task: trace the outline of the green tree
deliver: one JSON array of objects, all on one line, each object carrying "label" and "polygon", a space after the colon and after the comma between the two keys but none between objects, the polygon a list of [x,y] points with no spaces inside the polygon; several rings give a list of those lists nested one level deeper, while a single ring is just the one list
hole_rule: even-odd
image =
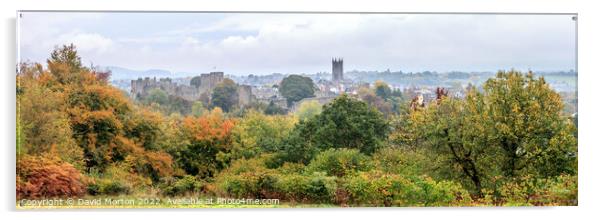
[{"label": "green tree", "polygon": [[380,97],[384,100],[388,100],[392,94],[392,91],[390,87],[384,82],[379,80],[375,82],[375,94],[379,97]]},{"label": "green tree", "polygon": [[212,92],[211,100],[213,107],[219,107],[225,111],[228,112],[234,107],[238,104],[238,88],[235,82],[230,79],[225,79],[215,87]]},{"label": "green tree", "polygon": [[156,103],[160,105],[164,105],[168,104],[168,96],[166,92],[161,89],[157,88],[153,88],[155,89],[151,89],[148,94],[144,99],[145,103],[148,105],[153,104],[151,103]]},{"label": "green tree", "polygon": [[287,110],[277,105],[272,101],[270,101],[270,102],[267,106],[264,111],[265,114],[270,115],[281,115],[286,114]]},{"label": "green tree", "polygon": [[[480,94],[472,93],[467,96],[466,101],[445,98],[438,105],[434,104],[430,105],[426,110],[413,112],[410,120],[414,120],[408,124],[416,127],[408,127],[406,131],[416,132],[418,135],[405,135],[406,138],[413,138],[424,139],[423,142],[430,151],[430,156],[433,161],[443,161],[443,168],[442,172],[452,178],[465,179],[471,182],[475,193],[480,195],[484,185],[485,177],[499,175],[499,170],[496,166],[495,149],[490,147],[486,135],[491,132],[491,126],[490,121],[487,121],[481,113],[484,106]],[[420,141],[405,140],[411,143],[420,143]],[[453,169],[456,167],[460,169]]]},{"label": "green tree", "polygon": [[315,86],[311,78],[298,75],[290,75],[282,80],[279,86],[279,91],[287,100],[287,104],[290,108],[293,102],[296,102],[302,99],[310,97],[314,97]]},{"label": "green tree", "polygon": [[197,87],[197,88],[201,86],[201,82],[202,80],[200,76],[196,76],[192,78],[190,82],[190,85],[193,86]]},{"label": "green tree", "polygon": [[497,73],[497,77],[489,80],[484,84],[482,93],[474,89],[470,90],[465,100],[445,98],[440,103],[434,103],[423,110],[414,111],[409,119],[414,121],[408,124],[416,127],[406,129],[419,133],[418,138],[422,139],[426,147],[433,151],[432,157],[443,157],[444,160],[433,159],[433,161],[447,161],[450,172],[458,171],[456,177],[469,179],[477,193],[481,195],[481,189],[492,186],[494,177],[503,177],[509,180],[518,177],[530,175],[545,177],[555,176],[565,173],[572,174],[576,173],[576,139],[573,135],[574,128],[568,117],[562,115],[562,102],[558,94],[549,87],[543,78],[535,79],[531,73],[525,75],[515,71]]},{"label": "green tree", "polygon": [[516,71],[498,72],[497,77],[486,82],[483,86],[486,119],[490,121],[496,132],[489,137],[489,143],[502,151],[504,156],[502,168],[505,176],[511,177],[535,171],[544,176],[554,176],[564,173],[576,173],[576,165],[577,141],[573,134],[575,128],[568,116],[563,115],[563,103],[561,97],[545,81],[543,77],[536,79],[531,72],[525,75]]},{"label": "green tree", "polygon": [[296,127],[290,138],[283,145],[287,160],[308,162],[318,150],[322,149],[337,148],[344,148],[357,149],[361,152],[367,154],[371,154],[383,145],[383,142],[389,132],[389,125],[380,112],[363,102],[350,97],[346,95],[341,95],[330,103],[324,106],[322,113],[305,121],[301,121]]},{"label": "green tree", "polygon": [[257,155],[261,153],[275,153],[284,139],[289,136],[296,122],[293,117],[280,115],[265,115],[255,111],[251,111],[243,116],[233,129],[232,133],[233,139],[233,154],[231,159],[237,159],[243,157],[249,158]]},{"label": "green tree", "polygon": [[203,102],[198,101],[194,101],[192,107],[191,112],[193,116],[198,117],[202,115],[205,111],[205,109],[202,103]]}]

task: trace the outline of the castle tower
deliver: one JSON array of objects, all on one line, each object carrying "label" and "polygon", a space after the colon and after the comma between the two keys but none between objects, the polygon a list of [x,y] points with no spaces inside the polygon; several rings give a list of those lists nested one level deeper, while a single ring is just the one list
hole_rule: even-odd
[{"label": "castle tower", "polygon": [[343,59],[341,58],[335,58],[333,59],[332,60],[332,81],[337,83],[343,81]]}]

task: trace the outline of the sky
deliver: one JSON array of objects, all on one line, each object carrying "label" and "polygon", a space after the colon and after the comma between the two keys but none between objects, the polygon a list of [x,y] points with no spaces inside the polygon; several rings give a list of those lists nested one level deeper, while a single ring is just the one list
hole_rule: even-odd
[{"label": "sky", "polygon": [[492,71],[512,69],[542,71],[567,71],[575,68],[575,21],[571,20],[572,15],[477,15],[455,14],[293,14],[225,13],[144,13],[106,12],[102,13],[62,12],[22,12],[18,22],[18,57],[21,62],[45,62],[54,47],[74,42],[85,65],[116,66],[137,70],[162,69],[176,72],[203,73],[213,71],[223,71],[227,74],[237,75],[283,73],[303,73],[330,72],[332,57],[343,57],[345,71],[354,70],[401,71],[406,72],[429,71],[445,72],[452,71]]}]

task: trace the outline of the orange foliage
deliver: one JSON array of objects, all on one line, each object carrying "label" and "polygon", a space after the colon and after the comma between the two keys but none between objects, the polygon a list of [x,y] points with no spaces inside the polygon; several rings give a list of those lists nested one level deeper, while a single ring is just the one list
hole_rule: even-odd
[{"label": "orange foliage", "polygon": [[173,162],[172,158],[169,154],[162,152],[147,152],[146,155],[147,160],[150,165],[154,171],[158,174],[158,176],[164,177],[173,175],[174,171],[173,167],[172,166]]},{"label": "orange foliage", "polygon": [[17,198],[39,198],[82,196],[85,191],[85,185],[79,171],[74,168],[71,164],[64,162],[57,158],[41,156],[24,156],[19,159],[17,166]]},{"label": "orange foliage", "polygon": [[224,119],[223,115],[222,115],[220,110],[214,110],[212,113],[205,116],[199,117],[193,117],[191,116],[187,117],[183,120],[183,124],[184,130],[188,133],[187,135],[196,141],[206,141],[221,140],[225,139],[230,136],[232,130],[235,125],[236,121],[232,119]]}]

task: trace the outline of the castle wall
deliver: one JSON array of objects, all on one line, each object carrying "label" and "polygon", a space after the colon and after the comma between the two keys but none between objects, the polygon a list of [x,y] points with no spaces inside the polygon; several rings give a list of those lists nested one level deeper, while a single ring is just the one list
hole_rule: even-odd
[{"label": "castle wall", "polygon": [[[224,80],[224,76],[223,72],[213,72],[200,75],[201,83],[199,87],[191,85],[183,85],[175,83],[169,78],[162,78],[158,80],[155,78],[141,78],[131,81],[131,94],[133,98],[141,98],[147,96],[151,90],[156,88],[164,91],[169,95],[177,96],[190,101],[194,101],[199,100],[202,95],[206,93],[208,94],[220,83]],[[239,103],[242,105],[247,105],[255,100],[250,86],[239,86],[238,92],[239,94]]]},{"label": "castle wall", "polygon": [[243,106],[248,105],[253,102],[255,101],[255,97],[252,93],[252,87],[248,85],[240,85],[238,86],[239,106]]}]

